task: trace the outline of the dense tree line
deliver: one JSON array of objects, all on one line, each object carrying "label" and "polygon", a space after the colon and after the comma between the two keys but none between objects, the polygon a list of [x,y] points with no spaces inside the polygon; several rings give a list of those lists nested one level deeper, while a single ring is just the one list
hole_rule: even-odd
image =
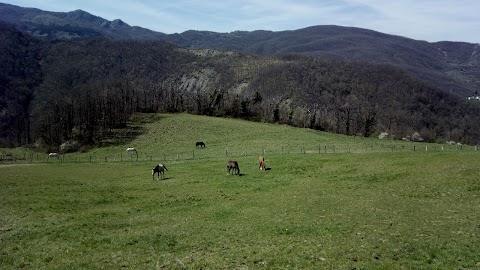
[{"label": "dense tree line", "polygon": [[31,144],[32,132],[30,112],[34,101],[35,92],[42,80],[42,74],[40,66],[44,44],[38,40],[13,29],[6,24],[0,23],[0,126],[0,141],[11,146]]},{"label": "dense tree line", "polygon": [[259,92],[271,100],[278,100],[272,103],[278,115],[274,120],[298,126],[320,129],[343,134],[368,136],[381,132],[387,132],[399,140],[418,131],[426,141],[441,141],[446,139],[471,143],[477,143],[480,134],[477,122],[480,112],[478,104],[450,95],[431,86],[392,66],[329,61],[295,56],[295,60],[288,59],[263,71],[262,75],[256,77],[251,86],[251,93]]},{"label": "dense tree line", "polygon": [[41,142],[48,147],[57,147],[62,143],[74,141],[80,144],[94,144],[117,128],[125,127],[131,115],[136,112],[186,112],[196,114],[243,118],[251,120],[282,123],[351,135],[369,136],[384,131],[399,139],[418,131],[427,141],[448,140],[478,143],[480,128],[475,124],[479,122],[479,106],[442,92],[392,66],[324,60],[295,55],[264,57],[209,50],[186,50],[162,41],[111,41],[103,39],[85,39],[70,41],[40,41],[0,23],[3,42],[0,46],[1,67],[0,80],[0,140],[3,145],[16,146]]}]

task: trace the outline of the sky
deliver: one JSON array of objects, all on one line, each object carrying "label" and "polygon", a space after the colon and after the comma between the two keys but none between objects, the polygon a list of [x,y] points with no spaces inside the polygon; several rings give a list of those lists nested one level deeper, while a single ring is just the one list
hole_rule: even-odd
[{"label": "sky", "polygon": [[80,9],[108,20],[120,19],[132,26],[139,26],[167,34],[183,32],[187,30],[204,30],[218,32],[269,30],[275,31],[294,30],[316,25],[334,25],[358,27],[429,42],[444,41],[458,41],[480,43],[480,0],[288,0],[142,0],[136,1],[130,0],[0,0],[0,2],[26,7],[32,7],[50,11],[66,12]]}]

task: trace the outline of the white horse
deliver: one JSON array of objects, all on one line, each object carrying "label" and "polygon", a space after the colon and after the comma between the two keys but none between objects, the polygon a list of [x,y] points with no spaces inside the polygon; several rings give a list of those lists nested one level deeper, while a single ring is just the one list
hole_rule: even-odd
[{"label": "white horse", "polygon": [[129,147],[129,148],[126,149],[127,153],[137,153],[137,150],[134,148]]},{"label": "white horse", "polygon": [[126,149],[127,153],[129,153],[131,156],[134,152],[137,158],[138,161],[138,153],[136,149],[134,148],[129,147],[129,148]]},{"label": "white horse", "polygon": [[59,154],[57,153],[51,152],[53,153],[49,153],[48,158],[55,158],[59,159]]},{"label": "white horse", "polygon": [[160,175],[162,175],[162,179],[165,179],[164,172],[166,170],[168,171],[165,165],[161,164],[157,164],[152,170],[152,178],[154,181],[154,176],[156,172],[158,175],[157,179],[160,179]]}]

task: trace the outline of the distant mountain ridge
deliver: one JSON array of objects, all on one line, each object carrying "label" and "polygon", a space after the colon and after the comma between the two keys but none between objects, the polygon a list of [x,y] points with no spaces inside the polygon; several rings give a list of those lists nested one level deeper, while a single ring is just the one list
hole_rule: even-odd
[{"label": "distant mountain ridge", "polygon": [[30,33],[36,36],[40,36],[52,39],[88,38],[91,37],[105,37],[113,39],[127,39],[158,40],[164,38],[165,34],[157,32],[144,28],[136,26],[131,26],[119,19],[110,21],[81,10],[77,10],[69,12],[55,12],[45,11],[34,8],[25,8],[7,4],[0,3],[0,19],[14,25],[19,29]]},{"label": "distant mountain ridge", "polygon": [[141,40],[167,40],[181,47],[196,49],[212,48],[250,54],[268,55],[289,54],[301,54],[320,58],[354,62],[362,62],[393,65],[401,68],[442,90],[463,97],[469,96],[480,89],[480,44],[447,41],[431,43],[382,33],[366,29],[330,25],[309,27],[296,30],[274,32],[270,31],[238,31],[227,33],[219,33],[208,31],[189,31],[169,35],[130,25],[120,20],[109,21],[81,10],[64,13],[60,12],[50,12],[32,8],[24,8],[0,3],[0,19],[12,24],[24,31],[51,39],[62,38],[105,37],[116,40],[132,39]]}]

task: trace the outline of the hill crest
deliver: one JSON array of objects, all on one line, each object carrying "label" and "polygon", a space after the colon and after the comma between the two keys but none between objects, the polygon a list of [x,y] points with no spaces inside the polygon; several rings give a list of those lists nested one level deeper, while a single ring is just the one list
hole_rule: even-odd
[{"label": "hill crest", "polygon": [[93,15],[80,9],[68,12],[55,12],[45,11],[34,8],[25,8],[8,4],[0,3],[0,17],[6,22],[14,25],[21,30],[28,32],[34,35],[50,39],[63,39],[80,38],[105,37],[118,40],[125,39],[156,40],[163,38],[165,34],[136,26],[131,26],[120,19],[109,21],[98,16]]}]

